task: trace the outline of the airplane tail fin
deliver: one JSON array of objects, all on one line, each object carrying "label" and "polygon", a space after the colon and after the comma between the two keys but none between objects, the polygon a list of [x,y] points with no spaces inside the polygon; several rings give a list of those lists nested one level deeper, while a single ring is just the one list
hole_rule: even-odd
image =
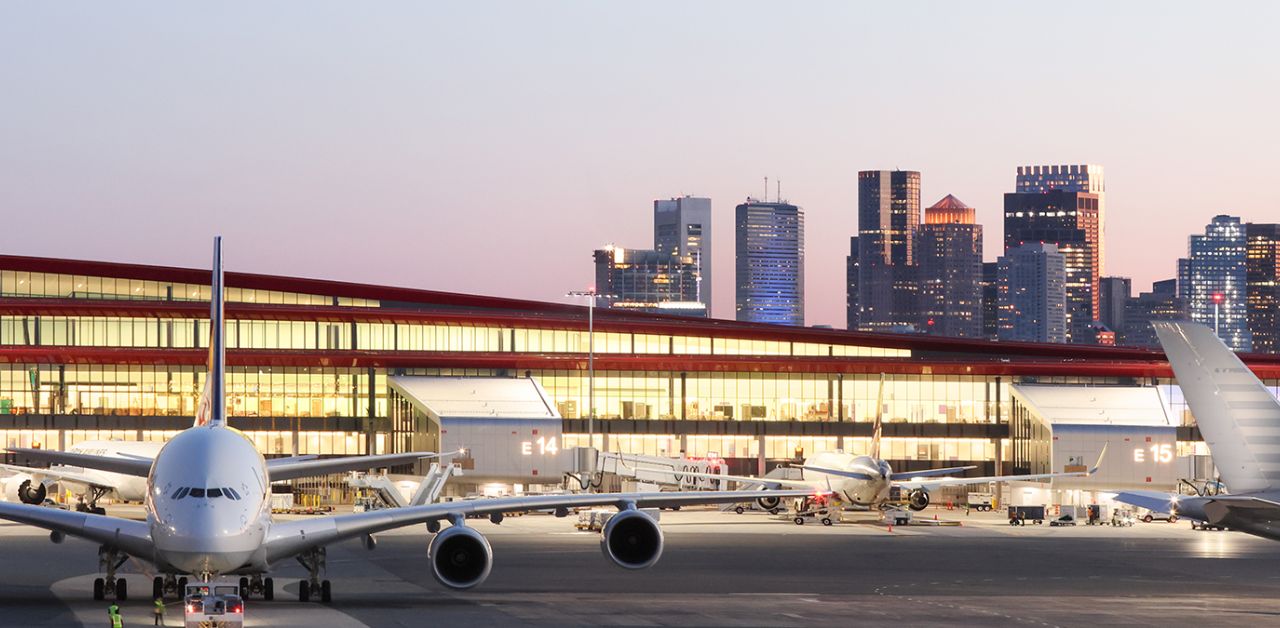
[{"label": "airplane tail fin", "polygon": [[1275,435],[1280,426],[1280,402],[1234,353],[1206,326],[1190,322],[1161,321],[1152,323],[1185,399],[1194,415],[1222,479],[1234,494],[1271,488],[1280,485],[1280,439]]},{"label": "airplane tail fin", "polygon": [[877,405],[873,428],[872,440],[870,453],[870,457],[877,460],[881,459],[881,442],[883,430],[882,424],[884,401],[885,374],[881,373],[879,392],[877,396]]},{"label": "airplane tail fin", "polygon": [[225,424],[225,356],[224,293],[221,245],[221,235],[214,238],[214,246],[210,304],[210,322],[208,368],[205,386],[198,405],[194,426],[215,425]]}]

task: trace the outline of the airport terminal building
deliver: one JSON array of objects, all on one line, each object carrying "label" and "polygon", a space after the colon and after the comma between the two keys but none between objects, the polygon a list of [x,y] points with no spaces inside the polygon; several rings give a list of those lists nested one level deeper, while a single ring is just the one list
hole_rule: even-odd
[{"label": "airport terminal building", "polygon": [[[595,312],[595,445],[609,450],[654,455],[720,456],[734,473],[753,473],[778,462],[824,450],[866,451],[883,379],[884,451],[896,469],[929,468],[937,463],[978,465],[981,473],[1025,472],[1019,439],[1035,437],[1014,421],[1014,386],[1047,385],[1154,387],[1166,404],[1180,457],[1205,451],[1161,353],[1141,349],[997,342],[854,332],[602,310]],[[434,438],[421,432],[434,423],[414,419],[404,377],[531,378],[560,427],[560,450],[586,443],[589,390],[587,311],[579,306],[299,278],[227,272],[228,409],[232,422],[270,455],[342,455],[407,451]],[[0,255],[0,445],[64,449],[89,439],[164,439],[189,426],[203,385],[208,333],[208,270]],[[1273,389],[1280,384],[1280,356],[1248,355],[1244,361]],[[513,445],[511,456],[523,455],[524,443]],[[323,492],[334,487],[322,483],[308,488]]]}]

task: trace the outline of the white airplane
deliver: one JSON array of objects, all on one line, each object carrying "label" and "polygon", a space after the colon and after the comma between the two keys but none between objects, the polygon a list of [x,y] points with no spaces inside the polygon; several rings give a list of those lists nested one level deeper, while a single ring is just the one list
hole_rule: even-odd
[{"label": "white airplane", "polygon": [[[574,507],[614,505],[619,510],[602,531],[601,548],[606,557],[625,569],[651,567],[661,556],[665,539],[658,524],[639,508],[734,502],[773,495],[768,491],[559,495],[531,496],[444,503],[291,521],[272,520],[268,487],[273,480],[333,471],[328,460],[300,461],[274,467],[268,464],[249,438],[226,424],[224,384],[224,332],[221,239],[215,238],[213,262],[209,370],[194,426],[175,435],[152,460],[24,450],[28,454],[41,453],[54,462],[146,478],[145,522],[18,503],[0,503],[0,518],[48,529],[55,544],[69,535],[100,543],[99,560],[107,574],[94,582],[94,598],[127,599],[127,580],[116,576],[117,569],[131,556],[153,564],[159,574],[153,580],[153,596],[185,590],[186,573],[205,581],[221,575],[240,575],[241,590],[273,599],[272,565],[295,557],[310,573],[299,585],[299,599],[306,602],[314,593],[323,601],[330,600],[330,582],[319,578],[328,544],[359,538],[370,550],[375,546],[374,533],[424,523],[434,535],[427,552],[430,569],[441,585],[464,590],[484,582],[492,567],[492,549],[482,534],[465,525],[467,515],[486,515],[497,524],[507,512],[551,510],[563,518]],[[355,457],[362,467],[378,466],[387,456]],[[810,491],[777,491],[782,498],[809,495]],[[452,526],[441,530],[441,520],[449,521]]]},{"label": "white airplane", "polygon": [[[973,465],[894,473],[889,462],[881,458],[882,412],[878,409],[874,424],[870,455],[858,455],[842,452],[821,452],[807,459],[804,464],[790,465],[802,470],[802,480],[700,473],[684,471],[677,474],[685,483],[691,478],[736,482],[742,485],[775,488],[785,487],[811,490],[803,500],[833,500],[836,504],[870,508],[881,507],[888,503],[892,487],[907,491],[909,509],[923,511],[930,503],[930,491],[946,485],[965,485],[991,482],[1032,481],[1091,475],[1097,471],[1106,452],[1105,444],[1095,465],[1086,471],[973,477],[946,477],[977,467]],[[777,495],[756,498],[757,505],[775,513],[782,502]],[[883,408],[883,388],[884,380],[882,375],[879,408]],[[808,509],[808,501],[800,509]]]},{"label": "white airplane", "polygon": [[1206,326],[1190,322],[1161,322],[1152,323],[1178,383],[1209,449],[1222,481],[1231,494],[1191,496],[1140,490],[1119,492],[1115,500],[1160,512],[1169,512],[1188,519],[1202,521],[1274,540],[1280,540],[1280,402],[1235,354]]}]

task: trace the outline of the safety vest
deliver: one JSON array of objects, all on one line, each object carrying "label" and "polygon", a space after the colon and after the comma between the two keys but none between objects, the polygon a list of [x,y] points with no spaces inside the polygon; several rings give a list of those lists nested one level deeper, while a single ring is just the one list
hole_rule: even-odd
[{"label": "safety vest", "polygon": [[154,614],[160,615],[164,614],[165,610],[165,606],[164,602],[160,599],[156,599],[154,602]]},{"label": "safety vest", "polygon": [[122,617],[119,613],[114,613],[110,616],[112,623],[112,628],[123,628],[123,622]]}]

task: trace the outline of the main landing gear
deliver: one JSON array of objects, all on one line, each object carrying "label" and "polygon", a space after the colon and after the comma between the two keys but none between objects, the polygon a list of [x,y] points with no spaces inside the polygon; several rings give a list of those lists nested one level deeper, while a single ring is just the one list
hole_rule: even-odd
[{"label": "main landing gear", "polygon": [[326,552],[325,547],[318,547],[298,556],[297,561],[309,571],[309,577],[299,583],[299,602],[309,602],[313,596],[318,597],[321,602],[327,603],[331,601],[331,586],[329,580],[319,580],[319,574],[325,570]]},{"label": "main landing gear", "polygon": [[127,581],[123,578],[115,578],[116,570],[126,562],[128,557],[122,552],[104,545],[99,548],[99,569],[107,574],[104,578],[95,578],[93,585],[93,598],[100,601],[110,596],[119,601],[125,601],[128,597]]},{"label": "main landing gear", "polygon": [[88,492],[75,506],[76,511],[105,516],[106,512],[104,508],[97,506],[97,501],[107,494],[110,489],[95,487],[90,487]]},{"label": "main landing gear", "polygon": [[266,601],[272,601],[274,598],[274,580],[270,577],[264,577],[259,574],[256,574],[251,577],[241,577],[238,582],[240,592],[242,597],[247,599],[250,594],[259,595]]}]

